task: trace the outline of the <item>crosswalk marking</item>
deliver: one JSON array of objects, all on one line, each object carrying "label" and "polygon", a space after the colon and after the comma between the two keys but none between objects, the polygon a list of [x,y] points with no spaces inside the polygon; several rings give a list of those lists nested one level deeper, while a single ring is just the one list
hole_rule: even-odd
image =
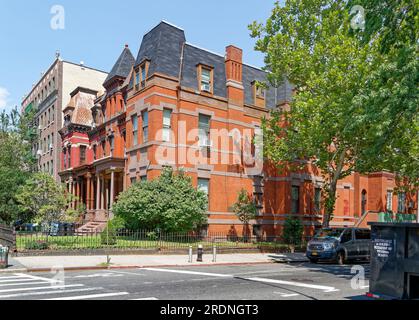
[{"label": "crosswalk marking", "polygon": [[[50,285],[51,286],[39,287],[30,287],[22,288],[6,289],[2,289],[1,288],[0,293],[12,292],[25,291],[30,291],[45,290],[54,288],[54,287]],[[57,292],[59,292],[59,290],[64,290],[65,288],[74,287],[82,287],[85,285],[81,284],[75,284],[71,285],[64,285],[56,288]]]},{"label": "crosswalk marking", "polygon": [[5,281],[17,279],[22,279],[22,276],[2,276],[0,279],[2,279],[3,282],[3,280]]},{"label": "crosswalk marking", "polygon": [[3,287],[19,286],[28,285],[32,285],[47,284],[44,282],[23,282],[25,283],[20,282],[18,283],[4,283],[0,284],[0,288]]},{"label": "crosswalk marking", "polygon": [[116,296],[129,295],[129,293],[127,292],[117,292],[115,293],[111,293],[97,294],[80,296],[64,297],[48,299],[43,299],[46,300],[83,300],[99,298],[112,297]]},{"label": "crosswalk marking", "polygon": [[37,296],[42,295],[42,296],[46,295],[61,294],[73,293],[78,292],[83,292],[99,290],[104,289],[100,287],[101,288],[88,288],[74,289],[58,291],[58,290],[47,291],[35,292],[29,292],[13,294],[4,295],[0,295],[0,299],[14,298],[32,296]]},{"label": "crosswalk marking", "polygon": [[257,278],[247,278],[246,280],[254,281],[259,282],[272,283],[292,286],[309,288],[313,289],[322,290],[325,292],[330,292],[339,291],[339,290],[333,287],[327,286],[315,285],[302,283],[300,282],[287,281],[270,279],[263,278],[259,278],[255,277]]},{"label": "crosswalk marking", "polygon": [[19,279],[15,279],[3,280],[3,276],[0,281],[0,285],[2,283],[13,283],[22,282],[35,281],[39,281],[35,279],[30,279],[19,277]]},{"label": "crosswalk marking", "polygon": [[61,280],[54,279],[41,277],[27,274],[21,274],[17,273],[16,275],[21,275],[19,276],[25,277],[36,280],[41,280],[47,282],[54,283],[61,282]]}]

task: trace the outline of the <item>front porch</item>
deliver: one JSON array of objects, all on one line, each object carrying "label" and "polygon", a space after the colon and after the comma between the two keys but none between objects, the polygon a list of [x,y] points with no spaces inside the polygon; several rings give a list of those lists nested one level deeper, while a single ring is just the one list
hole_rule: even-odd
[{"label": "front porch", "polygon": [[70,204],[71,209],[76,209],[83,205],[85,213],[82,218],[84,223],[94,222],[105,223],[112,218],[112,207],[118,196],[124,189],[124,169],[125,159],[105,158],[96,162],[91,166],[87,166],[69,170],[60,174],[66,186],[67,191],[71,194],[75,196],[75,200]]}]

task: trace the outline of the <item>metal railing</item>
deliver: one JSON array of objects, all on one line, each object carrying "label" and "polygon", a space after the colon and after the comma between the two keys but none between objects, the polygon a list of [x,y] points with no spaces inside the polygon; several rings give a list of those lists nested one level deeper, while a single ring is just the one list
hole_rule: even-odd
[{"label": "metal railing", "polygon": [[286,248],[286,246],[279,237],[274,237],[240,236],[229,233],[177,233],[163,232],[148,230],[138,230],[140,231],[126,230],[81,232],[77,232],[78,226],[73,224],[70,228],[63,228],[47,230],[23,230],[17,231],[16,238],[16,246],[18,251],[49,250],[72,250],[95,249],[109,249],[107,248],[130,250],[138,249],[168,251],[182,249],[188,250],[190,246],[196,248],[201,245],[206,249],[212,248],[215,244],[218,248],[231,249],[256,249],[262,246],[270,246],[280,248]]}]

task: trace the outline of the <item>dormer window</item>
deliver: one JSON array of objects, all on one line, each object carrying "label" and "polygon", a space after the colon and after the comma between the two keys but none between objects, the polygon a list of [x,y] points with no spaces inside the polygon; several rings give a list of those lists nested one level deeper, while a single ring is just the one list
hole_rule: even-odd
[{"label": "dormer window", "polygon": [[256,86],[256,95],[258,98],[265,99],[266,90],[265,89],[262,85],[258,84]]},{"label": "dormer window", "polygon": [[253,81],[255,82],[252,82],[252,86],[254,99],[254,104],[259,107],[265,107],[266,105],[266,84],[257,81]]},{"label": "dormer window", "polygon": [[206,66],[202,65],[198,65],[198,72],[199,88],[201,92],[213,93],[213,68]]},{"label": "dormer window", "polygon": [[148,61],[144,61],[135,71],[135,89],[138,90],[145,88],[148,71],[149,62]]}]

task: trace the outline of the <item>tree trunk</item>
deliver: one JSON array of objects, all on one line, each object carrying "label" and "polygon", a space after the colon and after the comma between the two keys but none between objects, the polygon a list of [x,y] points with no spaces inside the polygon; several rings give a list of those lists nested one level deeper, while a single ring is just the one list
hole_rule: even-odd
[{"label": "tree trunk", "polygon": [[323,228],[329,228],[331,219],[335,208],[337,180],[336,181],[333,179],[329,187],[327,202],[325,208],[325,212],[323,220]]},{"label": "tree trunk", "polygon": [[336,168],[334,172],[328,172],[331,176],[331,180],[329,186],[328,192],[328,196],[326,201],[325,210],[322,227],[325,228],[329,228],[331,219],[333,215],[335,207],[336,199],[336,193],[338,180],[342,173],[344,167],[344,163],[346,154],[346,150],[344,150],[340,153],[338,162]]}]

